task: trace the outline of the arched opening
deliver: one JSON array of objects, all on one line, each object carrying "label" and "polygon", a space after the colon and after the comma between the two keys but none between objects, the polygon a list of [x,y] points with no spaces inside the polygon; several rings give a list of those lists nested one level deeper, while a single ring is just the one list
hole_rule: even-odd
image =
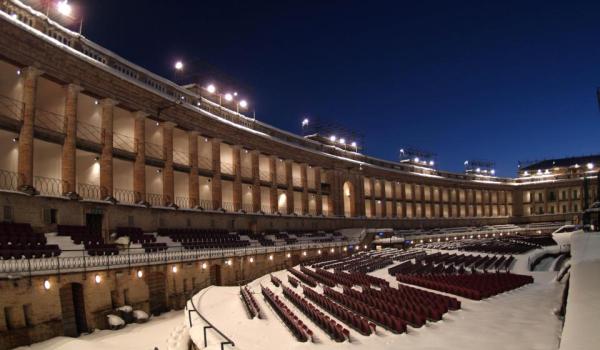
[{"label": "arched opening", "polygon": [[355,194],[354,185],[350,181],[346,181],[343,185],[343,203],[344,215],[347,217],[356,217]]},{"label": "arched opening", "polygon": [[85,305],[82,285],[78,283],[70,283],[61,287],[59,291],[61,305],[63,329],[65,336],[78,337],[81,333],[88,332],[85,310]]},{"label": "arched opening", "polygon": [[278,197],[278,212],[284,214],[288,213],[287,212],[287,197],[285,193],[281,193]]}]

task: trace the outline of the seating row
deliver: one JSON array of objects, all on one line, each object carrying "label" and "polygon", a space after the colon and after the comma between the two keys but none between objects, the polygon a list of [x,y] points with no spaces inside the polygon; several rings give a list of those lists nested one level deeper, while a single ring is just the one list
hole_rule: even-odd
[{"label": "seating row", "polygon": [[293,268],[288,268],[287,270],[301,281],[306,284],[314,288],[315,287],[317,286],[317,281],[313,278]]},{"label": "seating row", "polygon": [[297,339],[301,342],[305,342],[312,339],[313,333],[276,295],[267,287],[261,286],[262,293],[266,300],[272,307],[279,316],[288,327]]},{"label": "seating row", "polygon": [[261,310],[251,291],[249,290],[247,286],[242,286],[244,287],[240,287],[240,294],[249,313],[251,318],[258,317],[259,319],[263,318]]},{"label": "seating row", "polygon": [[347,339],[349,339],[349,331],[339,324],[335,322],[335,320],[329,317],[305,299],[287,287],[283,286],[283,295],[292,302],[295,306],[324,331],[334,340],[337,342],[342,342]]}]

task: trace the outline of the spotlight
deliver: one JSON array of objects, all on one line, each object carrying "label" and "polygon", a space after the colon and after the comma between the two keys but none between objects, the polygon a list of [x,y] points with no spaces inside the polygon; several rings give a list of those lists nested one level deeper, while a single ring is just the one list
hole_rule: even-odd
[{"label": "spotlight", "polygon": [[306,256],[307,254],[307,253],[305,250],[303,253],[303,256]]},{"label": "spotlight", "polygon": [[335,251],[334,248],[331,248],[330,252],[333,253]]},{"label": "spotlight", "polygon": [[216,92],[216,88],[215,85],[211,84],[209,84],[206,89],[210,93],[214,93]]},{"label": "spotlight", "polygon": [[252,263],[254,262],[254,258],[252,257],[250,257],[249,262]]},{"label": "spotlight", "polygon": [[309,120],[308,118],[304,118],[302,122],[302,127],[304,127],[308,125],[309,124]]},{"label": "spotlight", "polygon": [[587,166],[586,164],[588,170],[592,170],[594,168],[594,164],[590,162],[591,163],[587,163]]},{"label": "spotlight", "polygon": [[142,278],[143,276],[143,272],[141,269],[137,271],[137,276],[138,278]]},{"label": "spotlight", "polygon": [[98,274],[96,274],[94,279],[96,284],[97,284],[101,283],[102,279],[102,277]]},{"label": "spotlight", "polygon": [[270,259],[272,262],[273,258],[273,255],[270,255],[269,257],[269,261]]},{"label": "spotlight", "polygon": [[429,163],[430,166],[434,166],[434,164],[435,164],[433,160],[430,160]]},{"label": "spotlight", "polygon": [[67,0],[62,0],[64,1],[60,1],[56,4],[56,8],[59,13],[65,16],[70,16],[72,12],[72,7],[68,4]]},{"label": "spotlight", "polygon": [[417,157],[415,157],[414,160],[414,162],[418,163],[419,162],[419,158]]},{"label": "spotlight", "polygon": [[203,268],[201,269],[206,269],[207,267],[207,265],[205,261],[204,263],[202,263],[201,267]]},{"label": "spotlight", "polygon": [[51,288],[51,284],[49,280],[47,278],[43,283],[43,285],[44,289],[49,290]]},{"label": "spotlight", "polygon": [[286,257],[287,255],[287,258],[289,258],[291,257],[291,253],[287,253]]},{"label": "spotlight", "polygon": [[12,140],[14,142],[16,142],[20,139],[18,137],[14,137]]},{"label": "spotlight", "polygon": [[321,250],[319,248],[318,252],[319,256],[321,254]]},{"label": "spotlight", "polygon": [[233,99],[233,97],[231,93],[226,93],[224,96],[225,100],[228,101],[232,101]]},{"label": "spotlight", "polygon": [[182,61],[178,61],[174,64],[174,68],[179,71],[183,69],[184,66]]},{"label": "spotlight", "polygon": [[239,106],[243,108],[245,108],[249,105],[248,104],[246,100],[242,100],[239,102]]},{"label": "spotlight", "polygon": [[335,142],[337,138],[335,135],[331,135],[333,136],[330,136],[330,140],[331,142]]},{"label": "spotlight", "polygon": [[173,273],[177,273],[178,269],[176,265],[175,265],[172,267],[172,271]]},{"label": "spotlight", "polygon": [[344,138],[340,138],[339,143],[343,145],[345,145],[345,139]]},{"label": "spotlight", "polygon": [[357,147],[357,143],[356,142],[352,142],[351,145],[352,147],[356,148]]}]

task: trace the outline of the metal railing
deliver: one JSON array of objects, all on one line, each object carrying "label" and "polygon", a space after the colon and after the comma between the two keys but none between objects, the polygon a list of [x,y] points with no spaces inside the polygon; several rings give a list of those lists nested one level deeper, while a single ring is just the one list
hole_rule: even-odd
[{"label": "metal railing", "polygon": [[136,152],[135,147],[135,138],[125,135],[119,133],[113,132],[113,146],[114,148],[123,150],[129,152],[133,153]]},{"label": "metal railing", "polygon": [[145,197],[146,202],[153,206],[164,206],[165,204],[164,197],[162,194],[150,193],[146,193],[146,199]]},{"label": "metal railing", "polygon": [[37,127],[43,128],[48,130],[57,132],[62,133],[64,132],[64,115],[40,109],[36,109],[35,114],[35,118],[34,125]]},{"label": "metal railing", "polygon": [[199,156],[198,159],[198,168],[208,170],[212,170],[212,161],[211,159],[207,157]]},{"label": "metal railing", "polygon": [[178,164],[185,165],[189,165],[189,153],[173,149],[173,162]]},{"label": "metal railing", "polygon": [[101,134],[102,136],[101,128],[99,127],[85,122],[77,121],[77,137],[86,140],[99,144],[103,143],[102,142]]},{"label": "metal railing", "polygon": [[232,163],[226,162],[221,161],[220,166],[221,173],[232,175],[234,174],[234,167]]},{"label": "metal railing", "polygon": [[189,197],[179,196],[175,196],[174,199],[174,203],[177,207],[182,208],[191,208],[191,201]]},{"label": "metal railing", "polygon": [[73,250],[62,250],[62,254],[54,257],[23,259],[16,259],[0,260],[0,273],[23,273],[30,276],[52,273],[58,273],[94,271],[126,268],[164,264],[190,262],[211,259],[238,257],[283,252],[303,251],[309,249],[320,249],[339,248],[356,243],[346,241],[339,242],[307,243],[299,243],[279,246],[232,248],[206,249],[186,249],[182,246],[171,246],[166,250],[155,252],[146,252],[144,248],[131,248],[121,249],[117,255],[98,255],[92,256],[88,255],[85,249]]},{"label": "metal railing", "polygon": [[205,199],[199,199],[198,204],[198,206],[202,209],[207,210],[211,210],[218,209],[216,206],[216,201]]},{"label": "metal railing", "polygon": [[19,174],[15,172],[0,169],[0,189],[5,190],[13,191],[17,191],[18,190],[19,182]]},{"label": "metal railing", "polygon": [[232,202],[224,201],[222,201],[221,206],[221,208],[228,212],[234,212],[235,210],[236,205]]},{"label": "metal railing", "polygon": [[141,194],[132,190],[122,189],[115,188],[113,191],[113,195],[116,200],[120,203],[127,204],[135,204],[140,202],[142,198],[141,199]]},{"label": "metal railing", "polygon": [[164,159],[162,146],[153,143],[147,142],[145,142],[145,155],[148,156],[159,159]]},{"label": "metal railing", "polygon": [[103,191],[102,190],[102,186],[83,183],[77,183],[77,193],[82,199],[93,200],[103,200],[102,195]]},{"label": "metal railing", "polygon": [[18,100],[5,96],[0,95],[0,115],[16,120],[21,121],[23,113],[24,107],[24,103]]},{"label": "metal railing", "polygon": [[[193,326],[192,318],[192,314],[194,314],[202,320],[206,325],[203,326],[203,332],[204,348],[207,348],[207,330],[212,329],[216,331],[225,341],[221,341],[220,344],[221,350],[224,350],[224,346],[227,345],[235,346],[235,343],[222,332],[217,328],[202,315],[194,304],[193,301],[193,295],[186,303],[186,310],[188,311],[189,327],[192,328]],[[188,304],[191,305],[191,308],[188,308]]]},{"label": "metal railing", "polygon": [[67,183],[65,180],[41,176],[34,176],[33,181],[33,185],[36,190],[42,195],[51,196],[63,196]]}]

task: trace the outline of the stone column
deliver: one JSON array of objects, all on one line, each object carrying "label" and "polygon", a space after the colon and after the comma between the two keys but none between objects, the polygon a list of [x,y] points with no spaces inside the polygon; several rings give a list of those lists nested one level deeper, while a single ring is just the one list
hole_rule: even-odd
[{"label": "stone column", "polygon": [[173,159],[173,130],[176,124],[169,122],[164,122],[162,132],[163,138],[163,142],[162,146],[163,150],[164,167],[163,174],[163,204],[166,206],[174,206],[174,182]]},{"label": "stone column", "polygon": [[321,167],[314,167],[315,186],[316,194],[315,198],[316,208],[316,215],[322,215],[323,211],[322,210],[322,196],[321,175]]},{"label": "stone column", "polygon": [[356,215],[357,217],[361,217],[365,216],[365,200],[364,181],[364,177],[361,173],[361,175],[356,176],[357,180],[356,187],[356,198],[357,196],[356,205]]},{"label": "stone column", "polygon": [[386,187],[386,183],[385,179],[381,179],[380,182],[380,188],[381,208],[381,216],[383,217],[387,217],[387,200]]},{"label": "stone column", "polygon": [[68,84],[65,88],[66,92],[65,107],[65,115],[64,124],[65,136],[62,151],[62,159],[61,164],[63,188],[63,194],[73,199],[78,199],[76,184],[76,150],[78,98],[79,92],[83,89],[79,86],[74,84]]},{"label": "stone column", "polygon": [[113,127],[114,107],[117,103],[117,101],[110,99],[104,99],[100,102],[102,109],[101,129],[102,143],[102,148],[100,160],[100,183],[102,198],[107,200],[114,201],[113,194],[113,159],[112,155],[113,145]]},{"label": "stone column", "polygon": [[199,181],[198,158],[198,135],[199,135],[197,131],[189,131],[188,134],[188,142],[189,160],[190,170],[188,182],[188,192],[189,202],[190,208],[199,208]]},{"label": "stone column", "polygon": [[301,178],[302,194],[301,200],[302,206],[302,213],[303,215],[307,215],[309,210],[308,189],[308,178],[307,174],[308,170],[308,165],[304,163],[300,165],[301,175],[300,173]]},{"label": "stone column", "polygon": [[373,178],[369,178],[370,185],[371,191],[371,199],[370,197],[371,207],[370,209],[371,213],[371,217],[376,217],[377,215],[376,206],[377,204],[375,186],[375,179]]},{"label": "stone column", "polygon": [[270,166],[271,178],[270,197],[270,201],[271,213],[275,213],[278,212],[278,203],[277,182],[278,184],[277,175],[277,158],[274,156],[270,156],[269,160]]},{"label": "stone column", "polygon": [[260,152],[254,149],[251,153],[252,180],[253,181],[252,192],[252,207],[253,212],[257,212],[261,211],[261,198],[260,175]]},{"label": "stone column", "polygon": [[212,169],[213,175],[212,179],[211,192],[213,206],[211,209],[222,209],[222,200],[221,177],[221,165],[220,148],[221,140],[216,138],[211,139],[212,163]]},{"label": "stone column", "polygon": [[[435,210],[436,204],[435,193],[436,187],[434,186],[430,186],[430,199],[429,197],[430,203],[429,202],[431,217],[434,218],[436,217]],[[439,191],[438,193],[438,197],[440,195]]]},{"label": "stone column", "polygon": [[293,178],[293,171],[292,160],[285,160],[285,172],[287,189],[286,193],[287,207],[287,214],[294,214],[294,201]]},{"label": "stone column", "polygon": [[397,183],[396,181],[392,181],[391,183],[392,189],[392,210],[391,215],[393,218],[397,218],[398,217],[397,212]]},{"label": "stone column", "polygon": [[338,183],[339,177],[336,170],[332,170],[328,171],[327,174],[328,181],[330,185],[331,190],[328,198],[329,200],[328,204],[330,212],[334,216],[339,216],[344,214],[340,214],[339,196],[340,192]]},{"label": "stone column", "polygon": [[232,145],[232,158],[234,177],[232,192],[233,203],[234,211],[240,211],[242,208],[242,180],[241,157],[241,149],[239,145]]},{"label": "stone column", "polygon": [[425,192],[425,186],[423,185],[424,186],[420,186],[420,199],[421,213],[421,217],[424,218],[426,217],[426,213]]},{"label": "stone column", "polygon": [[412,215],[414,218],[418,218],[416,209],[417,207],[416,196],[417,186],[413,183],[414,184],[410,184],[411,188],[411,194],[412,194],[411,198],[411,202],[410,204],[412,208]]},{"label": "stone column", "polygon": [[135,202],[143,205],[147,205],[146,196],[146,191],[145,148],[145,122],[148,115],[147,113],[140,111],[134,112],[134,141],[136,156],[134,164],[133,181],[133,189],[135,193]]},{"label": "stone column", "polygon": [[35,110],[36,96],[38,77],[44,72],[34,67],[28,67],[21,70],[23,87],[22,88],[22,100],[23,104],[22,121],[23,122],[20,130],[18,148],[18,187],[20,191],[32,194],[36,193],[33,183],[33,163],[34,141],[34,128]]},{"label": "stone column", "polygon": [[406,207],[407,209],[406,196],[406,185],[405,183],[401,183],[400,186],[400,196],[402,212],[402,217],[405,218],[407,217],[407,212]]}]

